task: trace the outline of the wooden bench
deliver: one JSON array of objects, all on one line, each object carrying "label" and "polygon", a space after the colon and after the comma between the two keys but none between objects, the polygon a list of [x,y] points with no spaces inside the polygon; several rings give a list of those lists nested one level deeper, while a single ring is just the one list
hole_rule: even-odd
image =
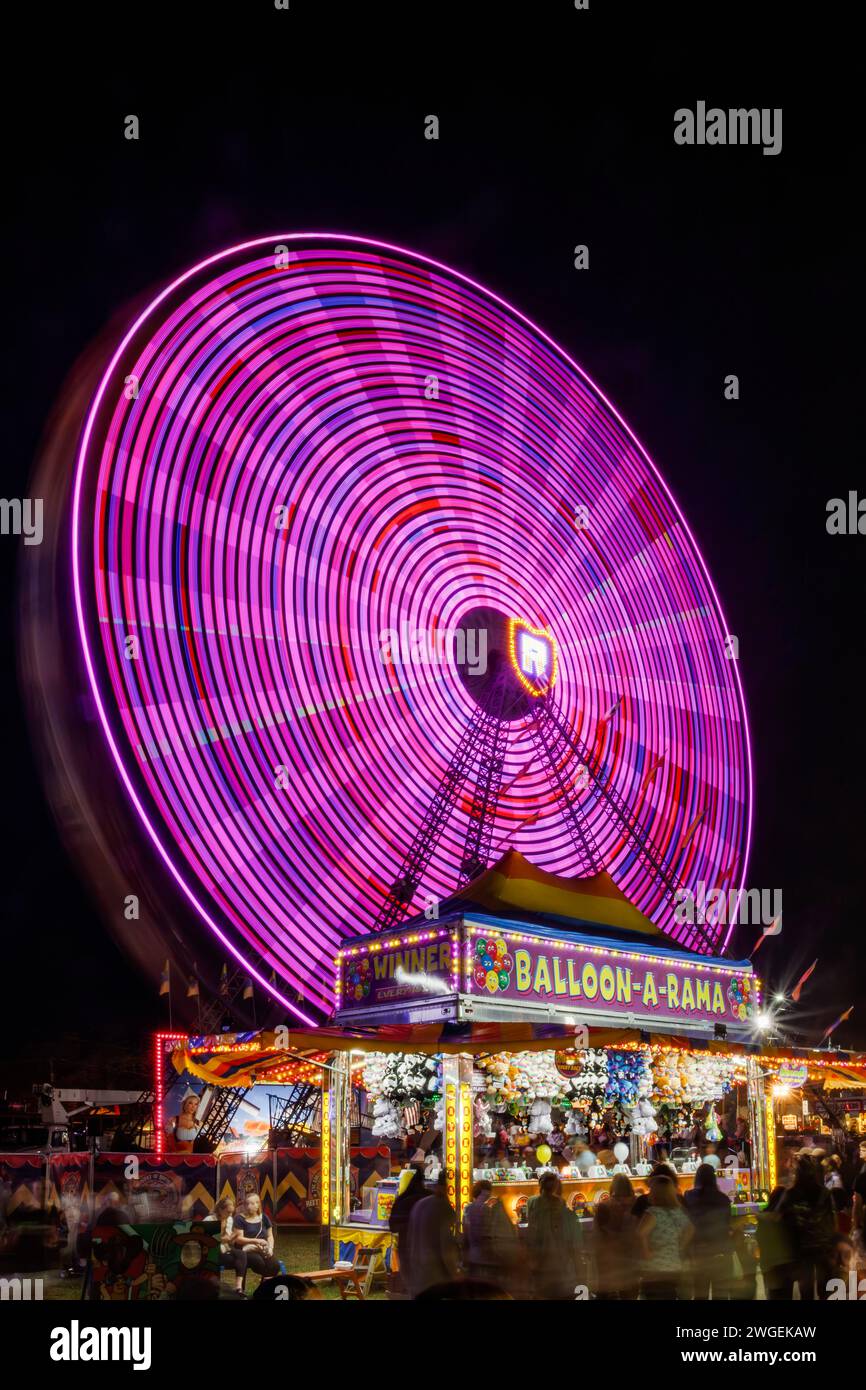
[{"label": "wooden bench", "polygon": [[341,1299],[346,1300],[350,1298],[366,1299],[382,1252],[375,1248],[367,1249],[357,1247],[351,1268],[334,1268],[303,1272],[299,1271],[296,1276],[314,1283],[337,1282]]},{"label": "wooden bench", "polygon": [[365,1272],[361,1270],[331,1268],[312,1271],[296,1271],[296,1277],[317,1284],[329,1282],[334,1282],[338,1283],[341,1298],[345,1300],[347,1296],[347,1285],[353,1285],[353,1291],[352,1295],[364,1300],[365,1295],[364,1288]]}]

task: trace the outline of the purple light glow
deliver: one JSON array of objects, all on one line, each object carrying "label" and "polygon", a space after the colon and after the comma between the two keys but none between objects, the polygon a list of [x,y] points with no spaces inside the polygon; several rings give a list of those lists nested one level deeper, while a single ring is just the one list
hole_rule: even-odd
[{"label": "purple light glow", "polygon": [[[212,257],[173,281],[135,321],[110,361],[86,421],[76,468],[72,525],[75,607],[85,662],[103,731],[127,793],[160,857],[199,916],[252,976],[307,1024],[313,1021],[249,962],[254,955],[320,1012],[329,1008],[331,961],[345,930],[367,930],[470,710],[469,697],[448,666],[381,661],[381,634],[402,624],[426,635],[453,629],[471,606],[485,602],[557,633],[559,703],[684,882],[744,882],[752,827],[749,737],[738,665],[724,658],[725,619],[694,539],[650,458],[606,398],[549,337],[500,299],[446,266],[387,244],[325,232],[257,239]],[[570,840],[548,802],[543,770],[520,775],[528,757],[518,735],[510,747],[495,841],[539,810],[538,819],[514,836],[522,851],[553,872],[570,872]],[[666,904],[602,815],[588,812],[609,870],[629,897],[668,927]],[[453,887],[467,820],[459,806],[423,888],[437,895]],[[138,660],[125,656],[130,635],[140,643]],[[134,374],[138,397],[127,399],[123,383]],[[291,247],[286,266],[274,263],[279,245]],[[587,530],[569,520],[589,506]]]}]

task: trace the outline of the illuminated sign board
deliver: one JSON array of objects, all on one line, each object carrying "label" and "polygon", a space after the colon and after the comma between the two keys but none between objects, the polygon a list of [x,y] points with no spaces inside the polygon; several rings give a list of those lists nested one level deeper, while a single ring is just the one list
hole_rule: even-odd
[{"label": "illuminated sign board", "polygon": [[373,950],[347,951],[338,960],[338,992],[341,1007],[353,1008],[392,1004],[450,993],[457,990],[456,963],[456,947],[449,932],[430,932],[407,937],[377,940]]},{"label": "illuminated sign board", "polygon": [[801,1065],[782,1064],[779,1069],[777,1077],[779,1084],[790,1087],[800,1087],[807,1081],[807,1068],[805,1063]]},{"label": "illuminated sign board", "polygon": [[626,953],[506,934],[491,936],[471,936],[467,943],[467,987],[473,992],[483,992],[498,1000],[542,1002],[572,1008],[583,1016],[596,1012],[633,1014],[673,1022],[739,1023],[757,1013],[761,997],[757,982],[750,973],[720,966],[700,966],[646,954]]},{"label": "illuminated sign board", "polygon": [[542,695],[550,689],[556,680],[558,655],[556,643],[548,630],[535,628],[519,619],[511,619],[509,623],[509,654],[512,666],[520,682],[527,691],[534,695]]},{"label": "illuminated sign board", "polygon": [[[338,956],[335,984],[336,1010],[348,1013],[412,1004],[456,1007],[457,997],[506,1007],[516,1015],[525,1004],[561,1013],[569,1022],[618,1019],[711,1031],[715,1025],[724,1025],[730,1034],[749,1035],[761,1006],[760,982],[746,965],[701,958],[688,960],[637,947],[603,947],[575,936],[564,941],[533,935],[506,921],[487,924],[461,918],[437,929],[410,931],[404,935],[357,939]],[[556,1058],[565,1076],[572,1059],[567,1047]]]}]

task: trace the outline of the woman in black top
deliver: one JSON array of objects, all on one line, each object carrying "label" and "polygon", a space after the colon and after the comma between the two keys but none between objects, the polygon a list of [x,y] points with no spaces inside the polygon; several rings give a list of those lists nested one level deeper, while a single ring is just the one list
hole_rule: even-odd
[{"label": "woman in black top", "polygon": [[247,1267],[247,1255],[235,1241],[236,1204],[233,1196],[229,1194],[222,1198],[216,1205],[212,1217],[206,1218],[206,1224],[210,1221],[218,1222],[220,1229],[220,1264],[222,1269],[233,1269],[235,1273],[235,1292],[242,1292],[244,1279]]},{"label": "woman in black top", "polygon": [[273,1277],[280,1272],[279,1263],[274,1256],[274,1237],[272,1224],[268,1216],[262,1211],[261,1201],[257,1193],[249,1193],[245,1199],[243,1213],[235,1216],[233,1224],[234,1244],[246,1257],[246,1268],[258,1273],[264,1278]]}]

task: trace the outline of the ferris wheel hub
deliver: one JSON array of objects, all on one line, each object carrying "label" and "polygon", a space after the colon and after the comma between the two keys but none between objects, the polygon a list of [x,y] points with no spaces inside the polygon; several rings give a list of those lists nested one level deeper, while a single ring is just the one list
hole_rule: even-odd
[{"label": "ferris wheel hub", "polygon": [[465,612],[457,625],[455,645],[455,662],[462,685],[482,709],[507,723],[529,716],[556,682],[558,663],[558,646],[551,631],[488,605],[478,605]]}]

